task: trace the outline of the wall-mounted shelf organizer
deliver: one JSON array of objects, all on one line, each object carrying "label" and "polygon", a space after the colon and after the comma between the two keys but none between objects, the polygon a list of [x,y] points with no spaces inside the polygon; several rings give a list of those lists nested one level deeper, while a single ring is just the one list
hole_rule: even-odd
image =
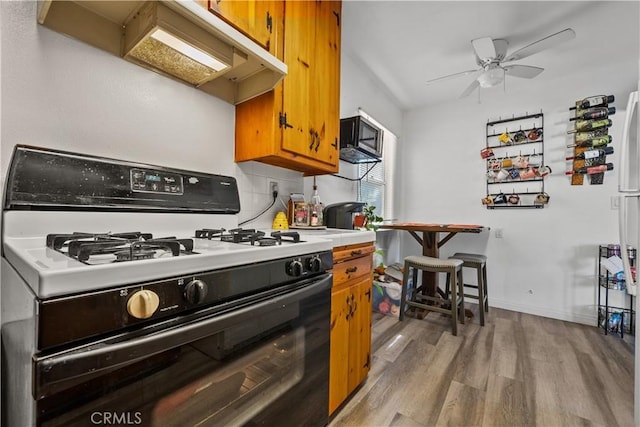
[{"label": "wall-mounted shelf organizer", "polygon": [[598,185],[603,183],[605,172],[613,169],[613,164],[606,161],[606,156],[613,153],[613,149],[610,145],[612,141],[609,131],[612,122],[609,116],[615,114],[615,109],[612,105],[614,101],[614,95],[599,95],[576,101],[575,106],[569,109],[575,114],[569,119],[573,124],[573,128],[566,133],[572,135],[572,143],[566,146],[573,151],[571,156],[566,157],[567,161],[572,161],[571,169],[565,173],[571,176],[571,185],[583,185],[585,176],[589,176],[589,182],[593,185]]},{"label": "wall-mounted shelf organizer", "polygon": [[543,208],[549,201],[549,197],[544,188],[544,178],[552,171],[544,163],[544,116],[541,110],[539,113],[521,115],[487,122],[486,127],[486,146],[481,152],[481,157],[486,161],[486,197],[482,199],[482,203],[489,209],[506,208]]},{"label": "wall-mounted shelf organizer", "polygon": [[[627,295],[625,282],[623,273],[613,274],[603,267],[601,261],[615,255],[620,256],[620,245],[609,244],[611,245],[600,245],[598,257],[598,326],[604,330],[605,334],[614,333],[623,338],[625,334],[635,334],[635,314],[633,296]],[[627,252],[631,265],[635,267],[636,249],[629,247]]]}]

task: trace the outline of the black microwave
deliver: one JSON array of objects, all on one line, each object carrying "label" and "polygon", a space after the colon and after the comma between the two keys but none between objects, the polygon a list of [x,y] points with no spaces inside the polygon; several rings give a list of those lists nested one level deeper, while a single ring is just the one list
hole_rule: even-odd
[{"label": "black microwave", "polygon": [[367,163],[380,161],[382,156],[382,130],[361,116],[356,116],[340,119],[340,159],[352,163]]}]

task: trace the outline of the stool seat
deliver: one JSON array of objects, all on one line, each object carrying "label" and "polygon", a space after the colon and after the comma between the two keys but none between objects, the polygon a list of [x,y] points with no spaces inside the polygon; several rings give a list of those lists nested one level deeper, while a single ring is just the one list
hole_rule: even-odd
[{"label": "stool seat", "polygon": [[481,254],[463,253],[458,252],[453,255],[449,258],[459,259],[465,262],[476,263],[486,263],[487,259],[488,258],[484,255]]},{"label": "stool seat", "polygon": [[[479,310],[481,327],[485,324],[484,313],[489,310],[488,301],[487,278],[486,266],[487,258],[484,254],[465,253],[458,252],[448,258],[451,260],[455,259],[463,261],[463,267],[476,269],[477,273],[477,285],[467,284],[463,284],[464,287],[474,288],[477,289],[477,294],[464,294],[464,297],[478,299],[481,306]],[[445,292],[449,292],[448,286]]]},{"label": "stool seat", "polygon": [[456,268],[463,264],[463,261],[458,259],[444,259],[436,258],[425,256],[409,256],[405,258],[405,262],[409,262],[414,265],[427,268],[441,269],[450,268]]},{"label": "stool seat", "polygon": [[[429,311],[434,311],[449,315],[452,319],[452,334],[457,336],[458,309],[462,314],[459,319],[464,325],[464,318],[463,265],[464,261],[457,259],[443,259],[425,256],[409,256],[405,257],[403,283],[400,306],[399,320],[403,321],[406,308],[414,307]],[[427,295],[419,292],[424,290],[418,283],[418,271],[434,273],[446,273],[448,290],[451,283],[452,291],[450,297],[450,301],[444,300],[434,295]],[[411,273],[412,281],[408,280]]]}]

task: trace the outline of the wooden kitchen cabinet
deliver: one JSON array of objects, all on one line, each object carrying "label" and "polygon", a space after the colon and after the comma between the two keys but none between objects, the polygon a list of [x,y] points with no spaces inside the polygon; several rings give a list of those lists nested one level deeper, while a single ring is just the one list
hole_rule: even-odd
[{"label": "wooden kitchen cabinet", "polygon": [[374,245],[368,243],[361,245],[353,245],[334,248],[333,288],[331,302],[331,339],[329,395],[329,414],[333,413],[366,377],[370,368],[371,336],[371,311],[372,268]]},{"label": "wooden kitchen cabinet", "polygon": [[338,172],[339,154],[339,106],[341,1],[287,1],[284,5],[284,51],[283,61],[287,64],[288,73],[280,84],[272,91],[236,106],[235,149],[235,162],[254,160],[303,172],[306,176]]},{"label": "wooden kitchen cabinet", "polygon": [[198,0],[199,5],[200,4],[211,12],[216,14],[228,23],[249,37],[265,49],[282,59],[282,48],[278,49],[278,42],[281,37],[282,31],[282,22],[284,10],[284,1],[254,0],[245,1],[243,0]]}]

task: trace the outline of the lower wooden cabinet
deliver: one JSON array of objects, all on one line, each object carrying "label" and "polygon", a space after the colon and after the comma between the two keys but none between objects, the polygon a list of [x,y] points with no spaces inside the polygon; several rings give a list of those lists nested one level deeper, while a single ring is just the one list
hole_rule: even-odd
[{"label": "lower wooden cabinet", "polygon": [[371,337],[371,322],[372,302],[371,298],[372,282],[372,267],[374,246],[370,244],[348,246],[334,249],[334,279],[331,303],[331,340],[330,361],[329,414],[333,413],[351,393],[366,377],[370,369]]}]

